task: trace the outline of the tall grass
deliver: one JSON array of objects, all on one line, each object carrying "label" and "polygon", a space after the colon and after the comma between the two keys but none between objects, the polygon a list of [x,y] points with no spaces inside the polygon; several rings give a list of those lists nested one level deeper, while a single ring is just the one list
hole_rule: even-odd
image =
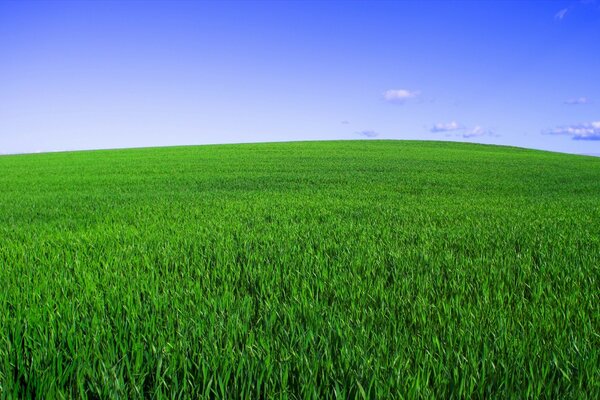
[{"label": "tall grass", "polygon": [[450,143],[363,141],[209,146],[64,153],[0,157],[0,397],[199,398],[600,398],[600,159],[502,147]]}]

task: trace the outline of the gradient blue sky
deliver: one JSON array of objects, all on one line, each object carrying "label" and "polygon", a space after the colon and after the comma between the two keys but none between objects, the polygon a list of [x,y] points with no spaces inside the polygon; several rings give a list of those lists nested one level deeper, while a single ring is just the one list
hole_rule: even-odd
[{"label": "gradient blue sky", "polygon": [[600,153],[600,1],[353,2],[317,1],[278,2],[74,1],[0,1],[0,153],[191,144],[294,140],[358,139],[362,138],[450,140],[503,144],[576,153]]}]

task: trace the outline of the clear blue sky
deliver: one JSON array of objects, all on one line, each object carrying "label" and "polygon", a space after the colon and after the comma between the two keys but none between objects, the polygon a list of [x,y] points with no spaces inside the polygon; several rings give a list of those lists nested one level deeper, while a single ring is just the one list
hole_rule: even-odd
[{"label": "clear blue sky", "polygon": [[600,1],[359,2],[311,1],[284,2],[68,1],[0,1],[0,153],[190,144],[292,140],[362,139],[405,139],[452,140],[504,144],[576,153],[600,153]]}]

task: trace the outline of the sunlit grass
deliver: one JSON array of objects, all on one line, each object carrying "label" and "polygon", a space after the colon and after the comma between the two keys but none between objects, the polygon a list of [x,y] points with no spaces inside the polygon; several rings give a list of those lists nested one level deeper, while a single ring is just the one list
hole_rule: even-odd
[{"label": "sunlit grass", "polygon": [[47,154],[0,157],[0,397],[203,398],[545,398],[600,398],[600,159],[510,148],[452,143],[363,141],[208,146]]}]

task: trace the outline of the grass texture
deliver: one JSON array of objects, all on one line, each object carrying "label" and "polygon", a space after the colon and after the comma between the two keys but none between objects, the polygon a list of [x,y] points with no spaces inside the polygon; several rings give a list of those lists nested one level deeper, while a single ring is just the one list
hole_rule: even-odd
[{"label": "grass texture", "polygon": [[0,398],[273,398],[277,399],[500,398],[600,398],[600,159],[507,147],[455,143],[396,141],[341,141],[177,147],[5,156],[0,158]]}]

